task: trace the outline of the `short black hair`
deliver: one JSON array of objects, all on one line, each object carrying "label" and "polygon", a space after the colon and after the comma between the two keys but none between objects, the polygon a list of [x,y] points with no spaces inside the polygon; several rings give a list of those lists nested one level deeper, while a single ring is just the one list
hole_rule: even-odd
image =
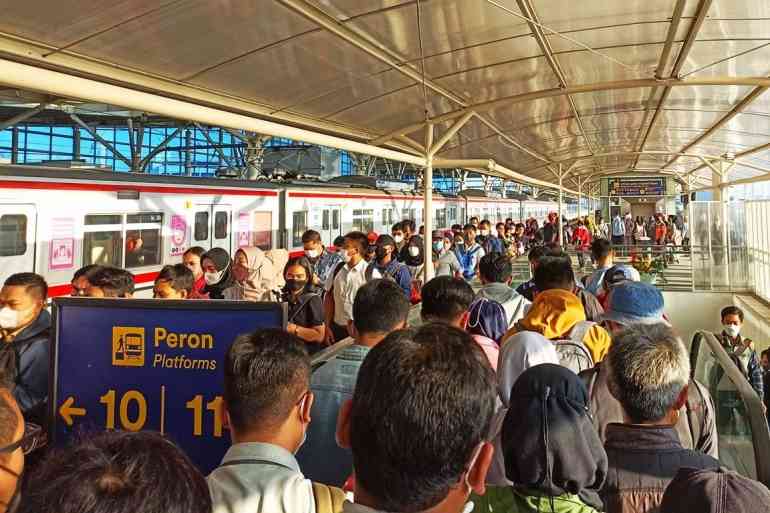
[{"label": "short black hair", "polygon": [[491,228],[491,222],[487,219],[482,219],[484,220],[480,221],[479,226],[481,227],[482,225],[486,226],[490,226]]},{"label": "short black hair", "polygon": [[333,244],[336,248],[341,248],[344,244],[344,236],[338,236],[334,239]]},{"label": "short black hair", "polygon": [[453,224],[451,227],[451,231],[460,231],[463,229],[462,225],[458,224]]},{"label": "short black hair", "polygon": [[528,261],[531,262],[539,261],[543,257],[546,255],[547,251],[544,246],[535,246],[529,251],[528,256]]},{"label": "short black hair", "polygon": [[721,320],[724,320],[725,317],[729,315],[737,315],[742,323],[744,322],[744,313],[742,309],[736,306],[727,306],[721,310]]},{"label": "short black hair", "polygon": [[224,400],[234,428],[242,432],[257,428],[270,428],[280,425],[300,398],[301,394],[309,388],[310,372],[310,359],[302,341],[295,336],[279,329],[265,329],[237,337],[226,354],[224,366]]},{"label": "short black hair", "polygon": [[89,264],[77,270],[72,277],[71,282],[73,282],[80,278],[89,274],[101,267],[101,265],[97,264]]},{"label": "short black hair", "polygon": [[591,244],[591,252],[592,256],[595,260],[606,258],[611,253],[612,249],[612,245],[610,241],[606,239],[602,238],[596,238]]},{"label": "short black hair", "polygon": [[506,224],[502,222],[497,222],[499,223],[496,223],[495,227],[498,228],[502,226],[504,229],[506,226]]},{"label": "short black hair", "polygon": [[477,231],[477,227],[472,224],[468,223],[469,224],[464,225],[463,230],[470,230]]},{"label": "short black hair", "polygon": [[86,435],[75,445],[57,450],[42,460],[40,467],[32,474],[29,488],[20,504],[19,513],[35,513],[46,511],[61,513],[208,513],[212,510],[211,496],[204,476],[178,447],[158,433],[146,431],[135,432],[117,431],[105,431]]},{"label": "short black hair", "polygon": [[204,248],[200,246],[193,246],[188,249],[184,252],[183,256],[185,256],[189,254],[193,254],[201,258],[206,252],[205,248]]},{"label": "short black hair", "polygon": [[392,280],[384,279],[377,279],[369,282],[359,288],[355,296],[353,307],[353,320],[356,330],[359,334],[374,333],[388,333],[407,320],[411,304],[404,294],[403,289]]},{"label": "short black hair", "polygon": [[167,265],[162,268],[154,282],[167,282],[175,291],[186,291],[190,294],[193,289],[195,280],[193,272],[183,264],[176,264],[172,265]]},{"label": "short black hair", "polygon": [[350,241],[358,247],[359,253],[362,256],[364,256],[368,250],[369,243],[367,235],[365,233],[358,231],[348,232],[344,237],[345,241]]},{"label": "short black hair", "polygon": [[402,222],[398,222],[394,223],[391,229],[391,233],[397,231],[403,231],[403,226]]},{"label": "short black hair", "polygon": [[511,277],[513,270],[512,264],[510,258],[506,255],[502,255],[498,253],[490,253],[481,258],[479,262],[479,273],[487,282],[503,283],[507,282]]},{"label": "short black hair", "polygon": [[544,256],[556,257],[565,258],[569,258],[568,254],[564,250],[560,244],[554,242],[543,245],[545,252]]},{"label": "short black hair", "polygon": [[542,292],[553,289],[559,289],[572,291],[575,285],[575,278],[571,262],[564,258],[547,256],[540,259],[534,274],[534,279],[535,285],[538,291]]},{"label": "short black hair", "polygon": [[321,237],[320,233],[314,230],[307,230],[302,234],[301,241],[304,244],[311,242],[321,242]]},{"label": "short black hair", "polygon": [[401,225],[403,230],[409,230],[410,234],[415,232],[415,224],[414,220],[409,219],[406,219],[402,220]]},{"label": "short black hair", "polygon": [[360,369],[352,401],[350,433],[356,479],[363,489],[377,501],[377,508],[386,511],[423,511],[439,503],[465,472],[475,449],[487,438],[495,408],[495,376],[483,352],[466,332],[446,325],[430,323],[416,329],[393,332],[369,352]]},{"label": "short black hair", "polygon": [[770,358],[770,348],[763,350],[760,355],[760,357],[766,357]]},{"label": "short black hair", "polygon": [[127,270],[113,267],[103,266],[93,272],[88,274],[88,280],[91,285],[102,289],[106,297],[125,297],[134,293],[135,284],[134,279],[134,275]]},{"label": "short black hair", "polygon": [[452,321],[469,309],[474,299],[474,292],[470,285],[462,279],[449,276],[441,276],[430,279],[422,288],[421,316],[425,319],[432,319],[444,321]]},{"label": "short black hair", "polygon": [[479,220],[478,216],[473,216],[469,218],[469,222],[473,221],[475,219],[477,221]]},{"label": "short black hair", "polygon": [[4,286],[21,286],[25,287],[25,291],[42,301],[46,301],[48,290],[48,286],[44,278],[37,274],[29,272],[23,272],[10,275],[5,281]]}]

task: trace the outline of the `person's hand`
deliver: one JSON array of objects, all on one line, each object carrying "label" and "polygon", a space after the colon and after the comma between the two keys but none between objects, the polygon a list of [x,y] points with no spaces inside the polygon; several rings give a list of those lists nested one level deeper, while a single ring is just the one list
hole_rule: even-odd
[{"label": "person's hand", "polygon": [[326,346],[330,346],[334,344],[335,342],[334,335],[329,325],[325,326],[325,333],[324,338],[322,342],[322,344]]},{"label": "person's hand", "polygon": [[289,333],[295,335],[297,335],[297,325],[293,323],[287,323],[286,330]]}]

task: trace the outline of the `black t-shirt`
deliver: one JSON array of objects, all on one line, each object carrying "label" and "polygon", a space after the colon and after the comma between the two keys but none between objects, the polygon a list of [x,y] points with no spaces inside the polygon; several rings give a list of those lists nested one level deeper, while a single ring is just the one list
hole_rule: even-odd
[{"label": "black t-shirt", "polygon": [[306,328],[312,328],[324,324],[323,306],[321,296],[316,293],[305,293],[300,296],[297,302],[288,301],[288,322]]}]

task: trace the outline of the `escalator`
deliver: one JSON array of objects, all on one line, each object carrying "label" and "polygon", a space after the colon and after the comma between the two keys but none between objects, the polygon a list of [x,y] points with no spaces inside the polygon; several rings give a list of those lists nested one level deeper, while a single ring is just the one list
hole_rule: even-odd
[{"label": "escalator", "polygon": [[719,458],[723,465],[745,476],[770,486],[770,433],[761,400],[742,373],[712,333],[700,331],[693,336],[691,348],[691,362],[693,378],[708,388],[714,401],[719,442]]}]

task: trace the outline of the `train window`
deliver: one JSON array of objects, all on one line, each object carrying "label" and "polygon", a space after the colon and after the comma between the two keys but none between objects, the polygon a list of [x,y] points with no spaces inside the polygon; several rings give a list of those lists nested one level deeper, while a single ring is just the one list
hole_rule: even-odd
[{"label": "train window", "polygon": [[27,219],[26,215],[2,215],[0,218],[0,256],[11,256],[24,255],[27,250],[26,236],[27,228]]},{"label": "train window", "polygon": [[194,237],[196,241],[208,241],[209,237],[209,212],[197,212],[195,215],[194,233]]},{"label": "train window", "polygon": [[352,231],[360,231],[366,233],[373,231],[374,227],[374,211],[371,209],[354,209],[352,215]]},{"label": "train window", "polygon": [[296,211],[293,213],[292,232],[292,247],[297,247],[302,246],[302,235],[307,229],[307,211]]},{"label": "train window", "polygon": [[329,227],[330,223],[330,212],[327,208],[327,210],[323,210],[322,215],[322,230],[327,230],[331,227]]},{"label": "train window", "polygon": [[118,225],[122,224],[122,215],[118,214],[114,215],[86,215],[84,223],[86,225]]},{"label": "train window", "polygon": [[332,229],[335,230],[339,230],[340,228],[340,210],[338,209],[333,209],[332,212]]},{"label": "train window", "polygon": [[122,267],[122,253],[123,243],[121,231],[99,231],[95,232],[85,232],[83,238],[83,265],[95,264]]},{"label": "train window", "polygon": [[435,211],[434,228],[443,228],[447,227],[446,209],[436,209]]},{"label": "train window", "polygon": [[214,224],[214,239],[226,239],[228,236],[229,213],[224,211],[220,211],[215,213]]},{"label": "train window", "polygon": [[137,214],[127,214],[126,219],[125,267],[130,268],[154,265],[159,265],[161,261],[162,239],[161,234],[163,217],[163,213],[141,213]]},{"label": "train window", "polygon": [[385,208],[382,212],[382,225],[388,229],[392,226],[393,222],[393,209],[389,208]]}]

